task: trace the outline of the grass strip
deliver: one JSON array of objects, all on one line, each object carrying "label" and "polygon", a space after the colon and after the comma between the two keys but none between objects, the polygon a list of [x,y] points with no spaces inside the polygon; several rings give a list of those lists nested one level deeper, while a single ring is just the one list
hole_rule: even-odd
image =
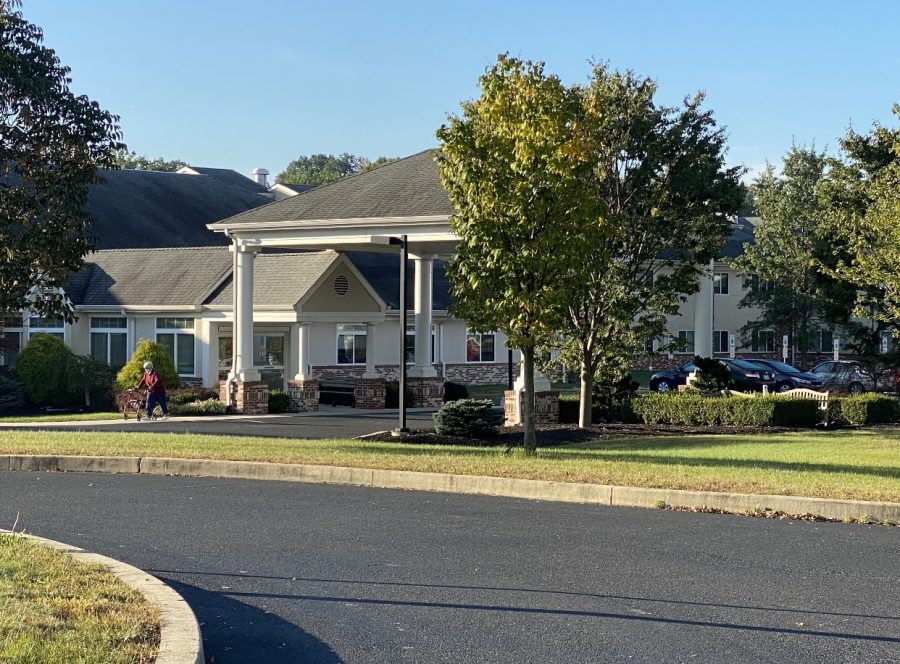
[{"label": "grass strip", "polygon": [[[50,413],[34,415],[0,417],[0,424],[11,423],[44,423],[78,421],[99,421],[123,419],[122,413],[118,412],[92,412],[88,413]],[[133,413],[130,417],[134,417]]]},{"label": "grass strip", "polygon": [[147,456],[281,462],[476,475],[661,488],[900,502],[900,429],[806,432],[745,435],[715,435],[602,440],[541,449],[531,458],[516,450],[504,457],[501,449],[350,440],[283,439],[138,432],[63,432],[7,430],[0,432],[0,454],[38,454]]},{"label": "grass strip", "polygon": [[159,641],[159,616],[157,608],[102,566],[79,563],[61,551],[53,550],[14,535],[0,534],[0,662],[14,662],[22,664],[67,664],[71,662],[90,662],[94,664],[149,664],[155,660]]}]

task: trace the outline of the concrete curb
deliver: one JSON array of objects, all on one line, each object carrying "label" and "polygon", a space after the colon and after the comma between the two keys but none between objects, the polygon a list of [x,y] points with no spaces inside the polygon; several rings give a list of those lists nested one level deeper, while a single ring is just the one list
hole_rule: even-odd
[{"label": "concrete curb", "polygon": [[117,560],[81,549],[67,544],[27,534],[0,529],[0,533],[13,534],[27,538],[40,544],[67,553],[80,562],[88,564],[99,564],[109,568],[112,573],[145,596],[148,600],[158,606],[160,613],[160,644],[155,664],[201,664],[205,661],[200,628],[193,612],[187,603],[177,592],[155,577],[137,568]]},{"label": "concrete curb", "polygon": [[869,516],[883,521],[900,522],[900,503],[842,500],[774,495],[707,492],[559,482],[539,480],[316,465],[151,457],[102,457],[15,455],[0,455],[0,470],[68,471],[186,476],[337,484],[384,488],[484,495],[611,506],[656,507],[662,504],[681,507],[718,509],[736,513],[761,510],[770,510],[799,515],[808,514],[839,520]]}]

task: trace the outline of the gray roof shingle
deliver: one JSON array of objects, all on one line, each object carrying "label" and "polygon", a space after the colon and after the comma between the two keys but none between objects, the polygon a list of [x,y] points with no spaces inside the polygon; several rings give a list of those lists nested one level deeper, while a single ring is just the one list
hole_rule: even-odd
[{"label": "gray roof shingle", "polygon": [[74,304],[85,306],[110,305],[184,306],[200,305],[204,296],[231,270],[232,260],[228,249],[220,247],[188,247],[157,249],[127,249],[99,251],[89,256],[84,269],[73,277],[73,284],[65,289]]},{"label": "gray roof shingle", "polygon": [[[254,306],[293,307],[341,255],[336,252],[327,250],[319,252],[259,254],[254,261],[253,272],[253,296]],[[230,276],[204,303],[209,305],[232,306],[233,287]]]},{"label": "gray roof shingle", "polygon": [[260,194],[266,194],[269,190],[264,186],[236,171],[232,169],[192,166],[187,167],[199,174],[209,176],[222,181],[254,192]]},{"label": "gray roof shingle", "polygon": [[228,241],[222,234],[210,232],[205,225],[265,204],[269,199],[258,194],[209,176],[152,171],[126,170],[107,170],[101,172],[103,183],[90,186],[87,206],[94,219],[92,230],[97,239],[97,249],[217,246],[227,245]]},{"label": "gray roof shingle", "polygon": [[374,169],[321,186],[295,196],[222,220],[230,226],[246,223],[378,217],[448,215],[454,212],[446,191],[441,185],[433,150],[428,150],[394,161]]}]

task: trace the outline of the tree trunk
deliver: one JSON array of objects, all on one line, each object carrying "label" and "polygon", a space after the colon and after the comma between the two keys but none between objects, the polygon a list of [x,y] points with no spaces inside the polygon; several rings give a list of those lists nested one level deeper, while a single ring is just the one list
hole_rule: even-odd
[{"label": "tree trunk", "polygon": [[534,454],[536,450],[536,433],[534,419],[534,405],[535,401],[534,388],[534,346],[522,348],[524,371],[524,397],[522,401],[522,421],[524,433],[524,447],[526,454]]},{"label": "tree trunk", "polygon": [[580,395],[579,428],[586,428],[590,427],[592,423],[592,400],[593,374],[586,359],[582,359],[581,370]]}]

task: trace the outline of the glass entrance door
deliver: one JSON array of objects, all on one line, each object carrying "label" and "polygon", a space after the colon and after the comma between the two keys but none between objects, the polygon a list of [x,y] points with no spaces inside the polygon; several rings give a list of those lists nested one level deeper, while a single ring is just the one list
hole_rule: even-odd
[{"label": "glass entrance door", "polygon": [[260,371],[261,379],[268,383],[270,389],[284,390],[285,340],[285,334],[262,334],[253,336],[253,345],[254,349],[253,362],[254,367]]}]

